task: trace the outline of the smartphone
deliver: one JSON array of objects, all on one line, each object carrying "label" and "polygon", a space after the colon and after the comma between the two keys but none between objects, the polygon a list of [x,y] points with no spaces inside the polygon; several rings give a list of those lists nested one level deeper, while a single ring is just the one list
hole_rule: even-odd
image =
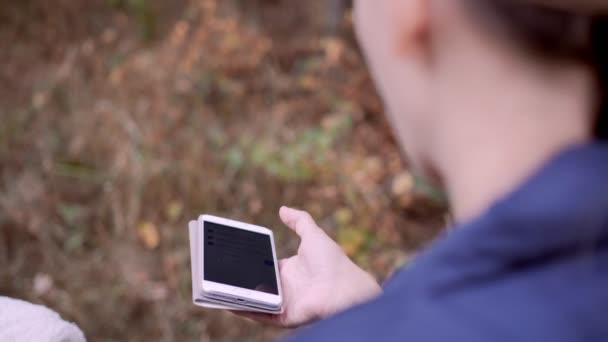
[{"label": "smartphone", "polygon": [[282,295],[274,239],[272,231],[264,227],[210,215],[201,215],[199,219],[199,227],[203,227],[199,236],[199,244],[202,248],[200,267],[202,277],[201,296],[215,302],[235,304],[246,307],[259,308],[266,310],[277,311],[282,308]]}]

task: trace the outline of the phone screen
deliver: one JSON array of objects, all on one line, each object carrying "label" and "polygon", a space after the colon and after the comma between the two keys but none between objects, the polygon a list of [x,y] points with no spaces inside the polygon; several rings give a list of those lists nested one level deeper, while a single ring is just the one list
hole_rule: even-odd
[{"label": "phone screen", "polygon": [[205,221],[204,226],[204,280],[225,284],[229,285],[278,295],[278,290],[270,235],[263,234]]}]

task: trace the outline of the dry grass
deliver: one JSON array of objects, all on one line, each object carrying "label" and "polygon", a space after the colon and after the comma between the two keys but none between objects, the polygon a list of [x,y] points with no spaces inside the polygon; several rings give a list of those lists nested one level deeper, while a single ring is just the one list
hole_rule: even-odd
[{"label": "dry grass", "polygon": [[353,39],[347,14],[340,35],[325,35],[325,2],[187,0],[154,2],[132,0],[75,2],[67,0],[51,2],[31,0],[0,6],[0,41],[10,42],[0,54],[0,294],[17,297],[50,306],[81,326],[91,341],[204,340],[265,340],[282,333],[218,311],[205,311],[190,304],[190,279],[186,221],[204,211],[269,226],[277,231],[279,254],[288,255],[295,250],[298,241],[279,224],[276,211],[283,203],[309,210],[360,264],[382,279],[436,232],[443,220],[441,208],[429,199],[426,189],[411,181],[382,118],[381,108]]}]

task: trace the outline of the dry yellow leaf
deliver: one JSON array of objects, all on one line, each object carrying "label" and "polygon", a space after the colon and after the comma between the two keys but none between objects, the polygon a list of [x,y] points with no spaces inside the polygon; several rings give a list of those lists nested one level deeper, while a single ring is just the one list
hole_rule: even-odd
[{"label": "dry yellow leaf", "polygon": [[160,242],[160,238],[158,230],[156,226],[152,223],[148,222],[144,222],[139,225],[137,229],[137,233],[138,237],[142,242],[145,246],[145,247],[149,249],[153,249],[157,248]]},{"label": "dry yellow leaf", "polygon": [[343,226],[348,224],[352,221],[353,215],[352,211],[348,208],[344,207],[339,209],[335,212],[334,216],[338,224]]},{"label": "dry yellow leaf", "polygon": [[412,192],[414,185],[414,179],[412,175],[408,171],[404,171],[394,177],[392,184],[391,190],[394,196],[401,196],[406,195]]},{"label": "dry yellow leaf", "polygon": [[177,221],[180,217],[183,211],[183,206],[182,202],[178,201],[171,201],[166,208],[166,215],[169,221],[173,223]]},{"label": "dry yellow leaf", "polygon": [[331,65],[338,64],[344,52],[345,48],[344,44],[340,39],[333,38],[322,39],[321,44],[324,49],[327,62]]},{"label": "dry yellow leaf", "polygon": [[320,85],[319,81],[315,77],[308,75],[306,75],[299,79],[299,85],[303,88],[307,90],[314,90],[318,89]]}]

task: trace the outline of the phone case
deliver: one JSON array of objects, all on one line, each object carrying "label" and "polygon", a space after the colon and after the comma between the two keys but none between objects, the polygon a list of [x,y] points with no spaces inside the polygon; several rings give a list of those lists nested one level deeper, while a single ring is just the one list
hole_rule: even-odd
[{"label": "phone case", "polygon": [[282,309],[275,311],[260,309],[236,304],[229,304],[212,300],[202,296],[201,286],[202,276],[200,272],[200,256],[202,251],[197,244],[199,240],[198,235],[202,227],[199,227],[198,221],[190,221],[188,225],[189,231],[191,262],[192,295],[193,304],[199,306],[212,309],[222,309],[234,311],[241,311],[256,312],[274,314],[278,314],[282,313]]}]

